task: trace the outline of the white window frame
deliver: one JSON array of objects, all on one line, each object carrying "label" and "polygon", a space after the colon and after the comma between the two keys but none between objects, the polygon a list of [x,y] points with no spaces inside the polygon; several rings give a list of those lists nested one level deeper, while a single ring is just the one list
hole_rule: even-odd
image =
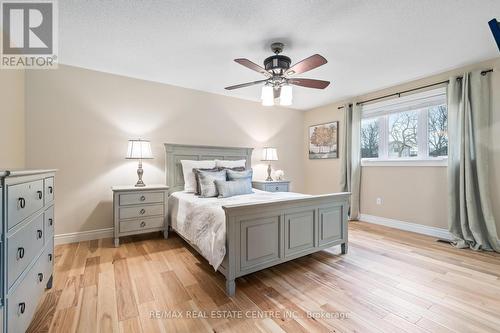
[{"label": "white window frame", "polygon": [[[422,110],[427,109],[434,103],[440,106],[444,100],[446,103],[446,88],[438,88],[423,92],[417,93],[402,97],[388,100],[363,106],[362,111],[362,120],[377,118],[380,133],[379,134],[379,158],[361,158],[361,166],[438,166],[447,167],[447,156],[437,157],[429,157],[428,128],[428,112]],[[389,120],[389,116],[394,113],[404,112],[405,111],[418,111],[418,129],[417,133],[418,147],[418,156],[410,158],[390,158],[388,154],[389,132],[388,134]]]}]

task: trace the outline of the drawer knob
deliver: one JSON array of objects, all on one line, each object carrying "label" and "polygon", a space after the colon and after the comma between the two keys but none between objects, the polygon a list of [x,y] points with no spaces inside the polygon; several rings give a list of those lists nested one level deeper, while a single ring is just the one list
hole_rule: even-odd
[{"label": "drawer knob", "polygon": [[18,206],[23,209],[24,209],[26,205],[26,201],[25,199],[21,197],[22,198],[18,198]]},{"label": "drawer knob", "polygon": [[147,225],[146,224],[143,220],[140,224],[140,227],[143,228]]},{"label": "drawer knob", "polygon": [[38,199],[40,199],[41,200],[43,196],[43,192],[41,191],[37,191]]},{"label": "drawer knob", "polygon": [[275,189],[278,190],[279,188],[277,185]]},{"label": "drawer knob", "polygon": [[53,224],[53,219],[51,218],[49,218],[49,225],[52,226]]},{"label": "drawer knob", "polygon": [[42,230],[37,230],[37,239],[41,239],[43,235],[43,234]]},{"label": "drawer knob", "polygon": [[139,213],[142,215],[143,215],[147,212],[146,211],[145,209],[141,209]]},{"label": "drawer knob", "polygon": [[52,253],[48,254],[49,262],[53,261],[52,260],[52,254],[50,254]]},{"label": "drawer knob", "polygon": [[146,199],[146,198],[144,195],[140,197],[140,201],[145,201]]},{"label": "drawer knob", "polygon": [[23,314],[25,311],[25,302],[22,302],[18,304],[18,312],[19,314]]},{"label": "drawer knob", "polygon": [[38,273],[38,278],[39,282],[42,282],[43,280],[43,273]]},{"label": "drawer knob", "polygon": [[23,258],[25,253],[25,249],[23,247],[19,247],[17,251],[17,258],[18,260]]},{"label": "drawer knob", "polygon": [[49,193],[52,194],[53,192],[53,188],[54,187],[50,186],[48,188]]}]

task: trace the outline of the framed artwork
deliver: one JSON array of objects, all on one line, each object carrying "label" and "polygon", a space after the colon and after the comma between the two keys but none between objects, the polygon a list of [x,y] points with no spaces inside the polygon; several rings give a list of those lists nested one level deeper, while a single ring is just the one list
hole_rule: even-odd
[{"label": "framed artwork", "polygon": [[327,159],[338,158],[338,128],[339,122],[335,120],[334,122],[324,123],[325,124],[314,125],[309,127],[309,159]]}]

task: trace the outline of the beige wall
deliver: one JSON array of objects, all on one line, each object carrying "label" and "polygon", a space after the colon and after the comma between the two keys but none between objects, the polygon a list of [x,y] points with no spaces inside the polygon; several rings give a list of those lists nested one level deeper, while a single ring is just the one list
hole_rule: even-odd
[{"label": "beige wall", "polygon": [[27,143],[27,166],[35,168],[58,168],[57,181],[57,214],[56,234],[99,229],[112,226],[112,197],[110,186],[118,184],[133,184],[136,180],[137,162],[124,160],[128,139],[140,137],[152,140],[155,159],[144,163],[145,174],[144,179],[146,183],[165,183],[163,142],[175,143],[254,147],[253,164],[257,178],[265,178],[266,166],[260,161],[261,147],[268,145],[277,147],[280,160],[274,163],[274,167],[284,169],[286,175],[292,182],[292,190],[303,191],[303,112],[282,108],[264,108],[258,103],[176,87],[66,66],[60,66],[58,70],[28,72],[26,80]]},{"label": "beige wall", "polygon": [[25,109],[24,102],[25,82],[24,71],[20,70],[0,70],[0,151],[0,169],[4,169],[23,168],[25,164]]},{"label": "beige wall", "polygon": [[[370,167],[362,167],[361,192],[361,213],[437,227],[447,228],[447,186],[446,167]],[[445,80],[451,76],[475,69],[495,68],[495,72],[490,74],[492,82],[492,101],[493,105],[491,154],[490,169],[492,194],[491,198],[497,223],[500,229],[500,57],[493,60],[454,70],[444,73],[353,98],[348,101],[358,101],[372,98]],[[339,185],[340,160],[308,160],[306,156],[305,167],[306,183],[305,190],[309,193],[317,194],[338,191]],[[307,132],[310,125],[333,120],[343,120],[343,111],[336,108],[347,101],[342,101],[305,112],[304,139],[306,143],[305,147],[307,151]],[[382,198],[382,205],[377,205],[375,201],[378,197]]]}]

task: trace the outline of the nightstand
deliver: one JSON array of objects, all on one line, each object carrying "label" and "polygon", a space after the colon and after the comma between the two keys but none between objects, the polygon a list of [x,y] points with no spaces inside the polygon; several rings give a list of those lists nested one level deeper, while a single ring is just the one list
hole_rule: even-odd
[{"label": "nightstand", "polygon": [[149,185],[142,187],[131,186],[112,186],[113,196],[114,243],[115,247],[119,247],[119,237],[137,234],[159,231],[163,231],[166,239],[168,236],[168,231],[166,223],[168,191],[169,187],[164,185]]},{"label": "nightstand", "polygon": [[286,180],[278,180],[274,181],[252,181],[252,186],[257,189],[269,192],[287,192],[289,191],[289,187],[290,181]]}]

